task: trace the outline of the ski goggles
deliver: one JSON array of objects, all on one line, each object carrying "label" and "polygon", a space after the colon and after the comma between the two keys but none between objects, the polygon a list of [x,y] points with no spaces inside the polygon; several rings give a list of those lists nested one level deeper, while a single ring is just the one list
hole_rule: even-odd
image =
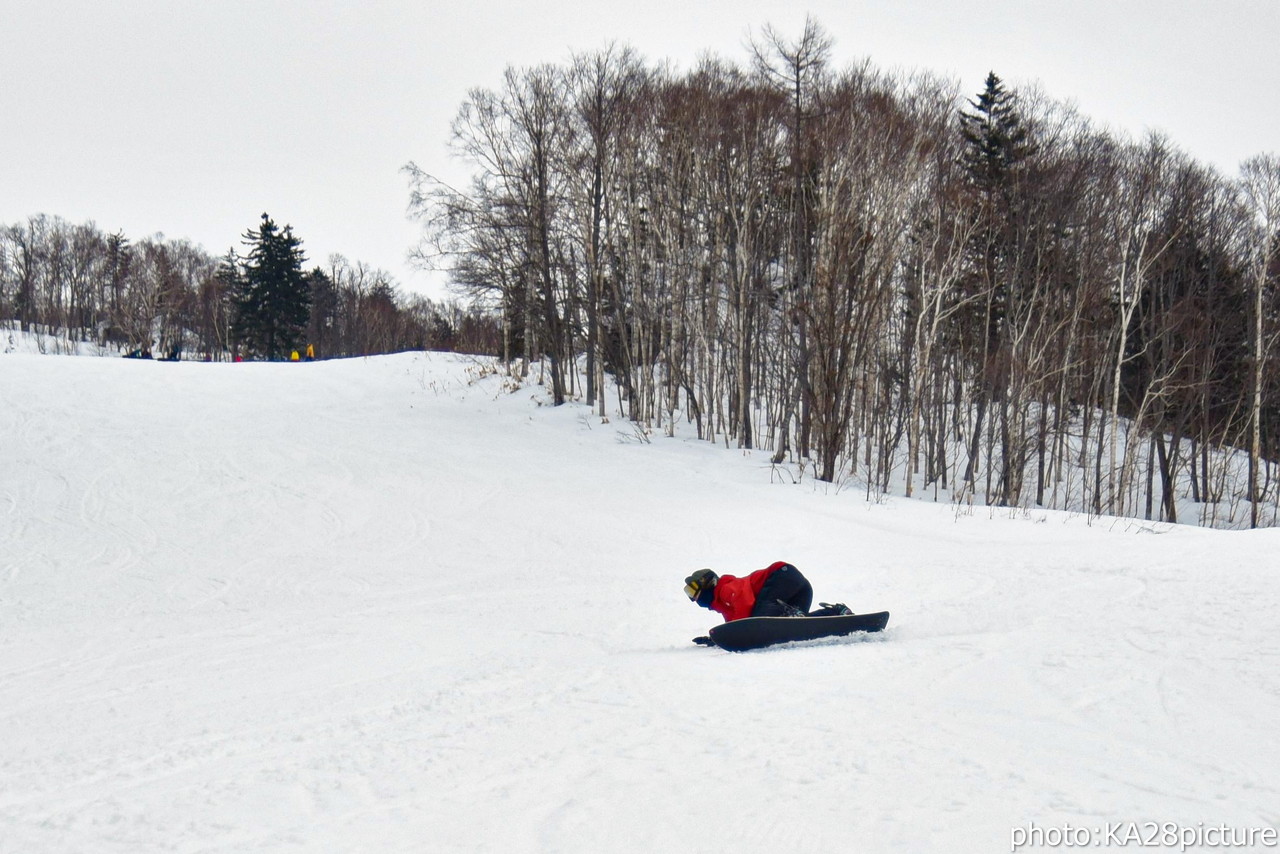
[{"label": "ski goggles", "polygon": [[708,569],[702,569],[695,572],[686,578],[684,590],[690,600],[695,601],[708,589],[714,586],[718,579],[714,572]]}]

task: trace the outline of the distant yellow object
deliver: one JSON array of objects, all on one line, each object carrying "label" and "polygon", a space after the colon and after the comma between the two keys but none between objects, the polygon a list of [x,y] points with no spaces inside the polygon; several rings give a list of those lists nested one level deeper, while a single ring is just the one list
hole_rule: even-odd
[{"label": "distant yellow object", "polygon": [[299,354],[297,350],[293,350],[291,356],[290,360],[295,362],[300,360]]}]

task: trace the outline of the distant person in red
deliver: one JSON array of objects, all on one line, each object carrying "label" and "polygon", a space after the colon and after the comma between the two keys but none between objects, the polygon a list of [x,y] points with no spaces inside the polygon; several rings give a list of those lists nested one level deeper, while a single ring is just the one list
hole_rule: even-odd
[{"label": "distant person in red", "polygon": [[728,622],[749,617],[811,616],[833,616],[853,613],[845,605],[820,603],[820,609],[810,612],[813,596],[812,586],[795,566],[779,560],[764,568],[742,577],[730,575],[719,576],[711,569],[699,569],[685,579],[685,591],[690,600],[703,607],[716,611]]}]

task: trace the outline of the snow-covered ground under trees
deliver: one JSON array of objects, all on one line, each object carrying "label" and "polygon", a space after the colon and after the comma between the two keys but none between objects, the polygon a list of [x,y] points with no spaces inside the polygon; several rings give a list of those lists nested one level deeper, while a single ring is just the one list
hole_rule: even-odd
[{"label": "snow-covered ground under trees", "polygon": [[[1004,852],[1029,828],[1047,843],[1065,826],[1097,848],[1149,838],[1155,823],[1200,832],[1280,825],[1280,531],[1224,532],[1046,512],[973,510],[896,498],[870,504],[859,494],[773,476],[766,457],[680,437],[643,439],[621,418],[605,424],[581,403],[552,408],[538,387],[513,388],[476,360],[435,353],[307,364],[204,364],[0,354],[0,852]],[[690,644],[718,618],[684,599],[682,578],[701,565],[740,575],[781,558],[800,566],[823,600],[894,613],[888,632],[860,640],[735,655]]]}]

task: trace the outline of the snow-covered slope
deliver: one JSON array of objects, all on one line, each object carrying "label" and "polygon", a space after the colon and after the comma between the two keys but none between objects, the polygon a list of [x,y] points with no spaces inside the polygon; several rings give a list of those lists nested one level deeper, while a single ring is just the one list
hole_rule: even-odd
[{"label": "snow-covered slope", "polygon": [[[1046,513],[971,511],[895,498],[871,505],[857,495],[777,482],[764,457],[681,438],[641,442],[625,422],[602,423],[581,405],[550,408],[537,388],[511,389],[472,359],[420,354],[316,364],[184,364],[0,355],[0,852],[557,852],[1006,852],[1018,828],[1150,829],[1149,822],[1248,828],[1280,824],[1280,567],[1280,531],[1229,533]],[[735,655],[691,645],[715,617],[683,599],[682,578],[699,566],[740,574],[778,559],[793,561],[813,580],[818,598],[894,613],[889,632],[872,640]]]}]

